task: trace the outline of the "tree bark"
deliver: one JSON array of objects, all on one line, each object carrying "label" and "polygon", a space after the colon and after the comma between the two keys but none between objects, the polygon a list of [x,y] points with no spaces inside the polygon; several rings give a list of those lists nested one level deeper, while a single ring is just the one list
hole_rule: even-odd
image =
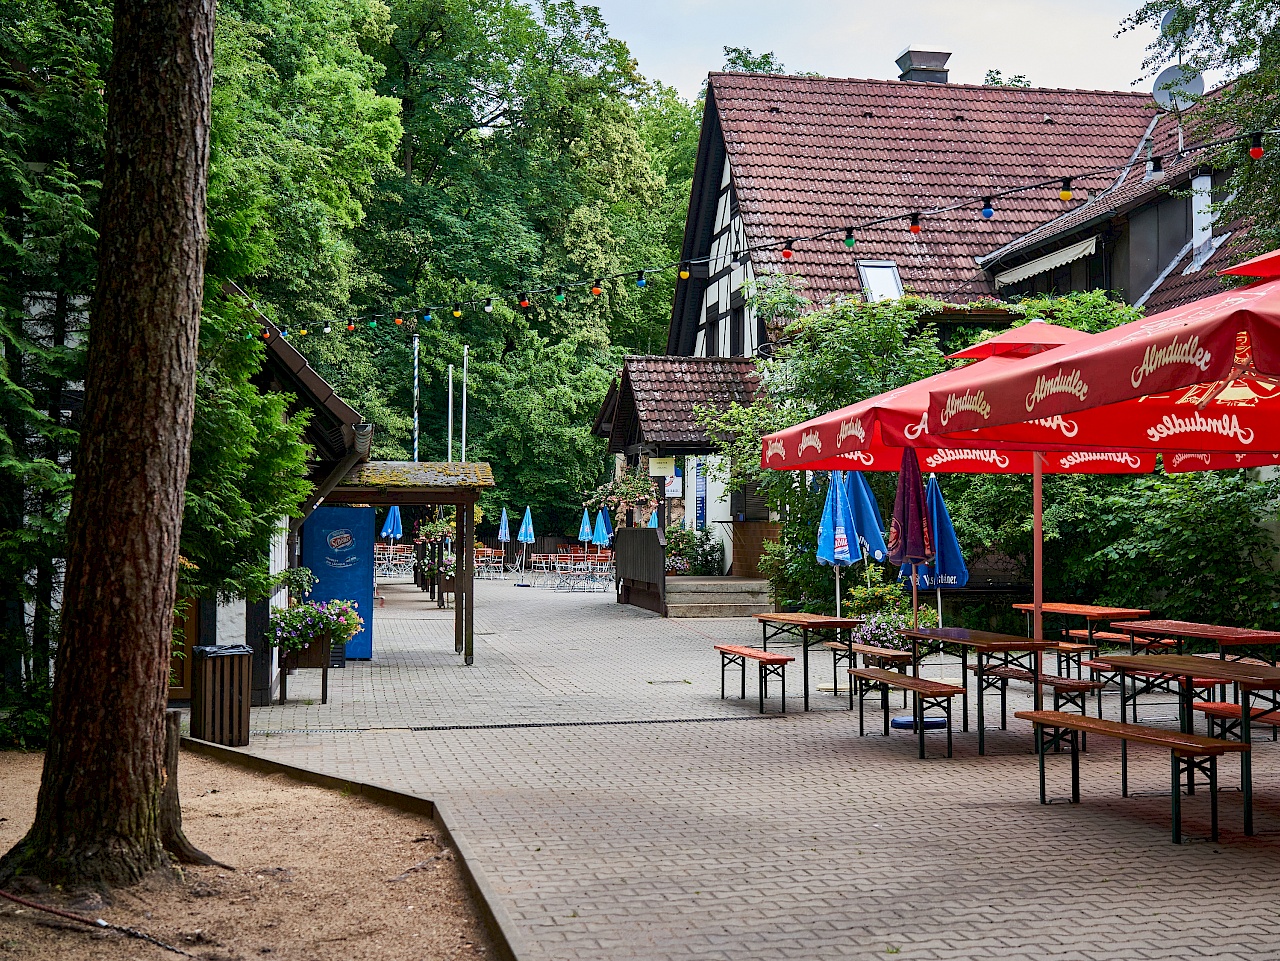
[{"label": "tree bark", "polygon": [[195,847],[187,838],[183,830],[177,778],[180,752],[180,731],[181,711],[174,709],[165,712],[164,785],[161,798],[160,819],[160,830],[163,846],[175,859],[182,863],[208,866],[213,865],[229,870],[236,870],[213,859]]},{"label": "tree bark", "polygon": [[115,0],[112,63],[107,82],[108,120],[101,208],[98,281],[91,315],[84,423],[67,532],[68,546],[62,615],[62,641],[57,652],[51,734],[33,828],[0,863],[0,881],[21,872],[69,887],[127,885],[168,864],[160,831],[166,699],[184,488],[188,470],[206,237],[205,215],[214,16],[214,0]]}]

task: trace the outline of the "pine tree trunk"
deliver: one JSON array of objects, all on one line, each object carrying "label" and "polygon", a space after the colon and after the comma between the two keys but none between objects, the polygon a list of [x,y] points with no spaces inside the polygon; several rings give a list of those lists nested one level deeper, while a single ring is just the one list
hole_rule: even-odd
[{"label": "pine tree trunk", "polygon": [[166,699],[184,486],[188,470],[206,233],[205,216],[214,14],[214,0],[115,0],[112,67],[107,80],[108,121],[101,209],[98,282],[91,317],[84,423],[67,532],[68,550],[50,740],[33,828],[0,863],[0,880],[21,872],[70,887],[130,884],[168,863],[160,832]]}]

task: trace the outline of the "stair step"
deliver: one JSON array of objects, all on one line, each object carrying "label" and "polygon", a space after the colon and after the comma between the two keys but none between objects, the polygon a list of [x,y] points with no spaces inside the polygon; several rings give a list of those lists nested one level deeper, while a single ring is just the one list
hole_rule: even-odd
[{"label": "stair step", "polygon": [[672,603],[668,598],[667,611],[669,617],[693,618],[698,617],[748,617],[754,614],[770,612],[772,608],[772,603]]},{"label": "stair step", "polygon": [[771,606],[772,602],[771,597],[768,593],[748,593],[724,592],[716,594],[705,593],[699,594],[675,593],[667,592],[666,597],[668,604],[746,604]]}]

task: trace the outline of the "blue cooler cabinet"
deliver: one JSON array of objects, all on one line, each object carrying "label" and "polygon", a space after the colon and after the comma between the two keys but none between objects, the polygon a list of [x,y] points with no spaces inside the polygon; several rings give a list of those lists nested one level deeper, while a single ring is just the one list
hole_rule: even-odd
[{"label": "blue cooler cabinet", "polygon": [[302,526],[302,564],[310,569],[318,580],[308,598],[315,601],[350,600],[355,601],[365,624],[346,645],[345,654],[347,659],[372,659],[373,645],[375,508],[322,506],[314,510]]}]

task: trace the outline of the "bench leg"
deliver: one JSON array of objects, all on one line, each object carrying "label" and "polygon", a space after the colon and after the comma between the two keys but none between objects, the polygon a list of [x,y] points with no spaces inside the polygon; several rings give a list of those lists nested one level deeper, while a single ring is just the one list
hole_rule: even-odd
[{"label": "bench leg", "polygon": [[883,715],[883,733],[885,737],[889,736],[890,730],[889,705],[889,689],[888,685],[884,683],[880,683],[881,699],[881,703]]},{"label": "bench leg", "polygon": [[1127,762],[1127,741],[1122,739],[1121,744],[1122,772],[1122,797],[1126,798],[1129,796]]},{"label": "bench leg", "polygon": [[1177,845],[1182,843],[1181,828],[1181,773],[1177,754],[1171,750],[1172,788],[1171,794],[1172,800],[1172,842]]},{"label": "bench leg", "polygon": [[1079,766],[1080,732],[1073,729],[1070,733],[1072,788],[1071,802],[1078,805],[1080,798],[1080,770]]},{"label": "bench leg", "polygon": [[862,684],[861,679],[850,675],[849,680],[851,688],[851,697],[853,687],[857,686],[858,690],[859,736],[861,737],[865,736],[865,727],[864,723],[865,711],[864,703],[862,695]]},{"label": "bench leg", "polygon": [[1217,757],[1212,755],[1209,758],[1209,771],[1208,776],[1211,805],[1211,841],[1218,842],[1218,807],[1217,784]]},{"label": "bench leg", "polygon": [[723,652],[721,652],[722,663],[721,668],[721,700],[725,699],[726,693],[725,689],[726,687],[725,679],[726,667],[726,658]]},{"label": "bench leg", "polygon": [[746,692],[746,661],[745,657],[739,658],[742,670],[741,673],[741,683],[740,698],[745,700]]},{"label": "bench leg", "polygon": [[1036,723],[1034,727],[1039,765],[1040,799],[1042,805],[1047,804],[1046,787],[1044,724]]},{"label": "bench leg", "polygon": [[1001,721],[1000,725],[1002,731],[1007,729],[1007,693],[1008,683],[1007,679],[1002,679],[1000,687],[1000,705]]},{"label": "bench leg", "polygon": [[[759,709],[760,713],[764,713],[766,693],[767,691],[767,675],[766,668],[763,662],[759,663]],[[745,677],[745,668],[744,670],[744,679]]]},{"label": "bench leg", "polygon": [[952,711],[953,701],[951,697],[947,697],[944,702],[944,706],[947,720],[947,758],[953,758],[953,740],[952,717]]},{"label": "bench leg", "polygon": [[925,737],[923,700],[918,693],[913,692],[913,711],[918,738],[919,752],[919,759],[925,759]]}]

